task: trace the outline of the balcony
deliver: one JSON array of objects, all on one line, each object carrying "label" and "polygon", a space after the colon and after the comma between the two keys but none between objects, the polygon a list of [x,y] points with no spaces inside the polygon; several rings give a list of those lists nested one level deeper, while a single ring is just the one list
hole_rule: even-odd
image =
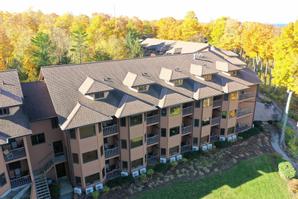
[{"label": "balcony", "polygon": [[103,135],[106,136],[112,135],[118,133],[118,128],[117,124],[114,124],[114,125],[103,127]]},{"label": "balcony", "polygon": [[253,110],[249,109],[245,108],[247,109],[238,109],[237,116],[238,117],[239,117],[249,114],[253,113]]},{"label": "balcony", "polygon": [[217,116],[219,117],[213,117],[211,120],[211,124],[212,126],[220,124],[221,116]]},{"label": "balcony", "polygon": [[105,158],[109,158],[114,156],[119,155],[120,151],[118,146],[117,146],[113,148],[106,148],[105,151]]},{"label": "balcony", "polygon": [[191,145],[181,145],[181,153],[185,153],[191,151],[192,149]]},{"label": "balcony", "polygon": [[244,126],[237,126],[236,129],[236,133],[240,133],[249,129],[251,128],[247,125],[242,125]]},{"label": "balcony", "polygon": [[121,176],[121,171],[119,169],[115,169],[111,171],[107,171],[106,175],[106,179],[109,180],[114,179]]},{"label": "balcony", "polygon": [[182,112],[183,116],[189,115],[193,113],[193,107],[191,106],[187,106],[189,107],[184,107]]},{"label": "balcony", "polygon": [[159,159],[158,160],[158,155],[153,155],[149,156],[148,154],[147,163],[149,165],[154,165],[158,163]]},{"label": "balcony", "polygon": [[19,148],[18,148],[10,150],[6,150],[2,153],[4,153],[4,158],[6,162],[14,160],[25,157],[26,155],[25,148],[23,147]]},{"label": "balcony", "polygon": [[27,176],[17,177],[19,178],[10,179],[11,187],[12,188],[13,188],[25,185],[31,183],[31,180],[30,175],[25,175]]},{"label": "balcony", "polygon": [[154,115],[150,116],[147,116],[146,121],[147,125],[152,125],[158,123],[159,123],[159,115]]},{"label": "balcony", "polygon": [[246,93],[239,94],[239,100],[243,100],[257,96],[256,95],[256,94],[252,92],[244,92]]},{"label": "balcony", "polygon": [[222,106],[222,100],[214,100],[213,103],[213,108],[219,107]]},{"label": "balcony", "polygon": [[157,135],[152,135],[154,136],[147,137],[147,145],[150,145],[159,143],[159,136]]},{"label": "balcony", "polygon": [[192,125],[190,125],[182,127],[182,134],[187,134],[192,132]]}]

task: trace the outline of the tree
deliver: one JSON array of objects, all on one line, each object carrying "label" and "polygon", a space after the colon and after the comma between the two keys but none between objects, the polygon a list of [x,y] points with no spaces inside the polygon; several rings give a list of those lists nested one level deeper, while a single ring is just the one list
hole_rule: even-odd
[{"label": "tree", "polygon": [[210,29],[209,42],[210,43],[215,46],[219,46],[221,38],[225,31],[226,22],[228,18],[226,17],[222,17],[210,23],[209,28]]},{"label": "tree", "polygon": [[219,39],[218,43],[217,44],[218,47],[228,50],[232,50],[236,52],[241,53],[242,52],[241,43],[241,37],[242,27],[241,23],[235,20],[227,18],[225,22],[225,26],[223,34]]},{"label": "tree", "polygon": [[23,60],[24,66],[24,67],[28,76],[29,80],[32,80],[36,79],[39,73],[41,65],[42,66],[46,66],[52,64],[54,61],[53,53],[55,49],[55,48],[51,41],[50,40],[48,35],[44,33],[40,32],[35,36],[35,37],[31,39],[31,43],[30,47],[26,50],[25,55]]},{"label": "tree", "polygon": [[12,56],[13,51],[13,47],[11,43],[10,44],[10,40],[7,36],[3,28],[1,26],[0,28],[0,71],[3,71],[7,69],[9,60]]},{"label": "tree", "polygon": [[126,37],[125,42],[126,40],[126,46],[128,50],[128,56],[129,58],[142,57],[143,55],[143,51],[140,40],[139,35],[139,34],[136,30],[132,29],[130,29],[127,34]]},{"label": "tree", "polygon": [[171,17],[167,17],[169,18],[163,18],[158,21],[157,21],[156,25],[157,29],[157,37],[161,39],[168,39],[175,40],[180,39],[181,36],[179,28],[178,28],[181,23],[179,22],[175,19]]},{"label": "tree", "polygon": [[191,11],[187,13],[180,27],[181,31],[181,39],[184,40],[188,41],[192,39],[195,35],[197,35],[200,30],[200,25],[196,16],[194,12],[192,11]]},{"label": "tree", "polygon": [[280,142],[284,146],[285,128],[287,123],[288,115],[289,108],[293,92],[298,94],[298,33],[298,20],[294,23],[290,23],[283,29],[281,34],[276,40],[274,47],[274,60],[275,62],[273,70],[273,83],[278,86],[286,87],[288,90],[288,96],[287,103],[285,108],[283,121],[283,125]]},{"label": "tree", "polygon": [[87,46],[87,33],[81,29],[77,30],[72,33],[72,46],[71,50],[73,53],[74,61],[77,63],[82,63],[86,56]]}]

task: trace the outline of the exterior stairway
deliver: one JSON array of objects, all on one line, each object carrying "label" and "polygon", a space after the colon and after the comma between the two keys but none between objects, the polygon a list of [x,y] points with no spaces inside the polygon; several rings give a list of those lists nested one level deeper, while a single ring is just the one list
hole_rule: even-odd
[{"label": "exterior stairway", "polygon": [[38,175],[34,177],[35,181],[36,195],[37,199],[51,199],[51,197],[49,189],[47,182],[47,179],[45,175],[43,174],[39,174],[41,175]]}]

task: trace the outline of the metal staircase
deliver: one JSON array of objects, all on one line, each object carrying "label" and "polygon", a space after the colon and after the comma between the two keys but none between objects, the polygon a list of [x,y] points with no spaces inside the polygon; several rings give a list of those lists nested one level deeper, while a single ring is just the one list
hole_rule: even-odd
[{"label": "metal staircase", "polygon": [[41,175],[34,176],[35,185],[36,193],[36,198],[39,199],[51,199],[50,191],[47,183],[47,179],[45,175],[43,174],[39,174]]}]

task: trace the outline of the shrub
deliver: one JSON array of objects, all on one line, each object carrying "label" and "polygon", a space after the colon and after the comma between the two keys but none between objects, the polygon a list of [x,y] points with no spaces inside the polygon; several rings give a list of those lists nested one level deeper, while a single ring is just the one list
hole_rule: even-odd
[{"label": "shrub", "polygon": [[170,165],[173,169],[174,168],[178,165],[178,162],[174,161],[175,162],[171,162]]},{"label": "shrub", "polygon": [[247,139],[260,133],[263,129],[263,128],[259,122],[254,122],[254,127],[248,130],[238,134],[239,137],[243,139]]},{"label": "shrub", "polygon": [[108,193],[110,190],[110,188],[106,185],[105,187],[104,185],[103,191],[104,193]]},{"label": "shrub", "polygon": [[147,175],[151,178],[153,176],[154,172],[155,171],[151,168],[147,170]]},{"label": "shrub", "polygon": [[144,174],[143,173],[140,177],[140,181],[143,183],[146,183],[148,180],[147,176]]},{"label": "shrub", "polygon": [[92,198],[94,199],[98,199],[100,195],[99,191],[95,191],[93,192],[92,193]]},{"label": "shrub", "polygon": [[108,187],[113,187],[120,186],[133,183],[134,182],[134,178],[131,176],[126,176],[124,177],[119,177],[108,181],[106,184]]},{"label": "shrub", "polygon": [[279,162],[278,168],[279,174],[284,177],[288,179],[291,179],[295,177],[296,175],[296,171],[290,162],[281,162],[280,164]]},{"label": "shrub", "polygon": [[56,183],[55,183],[51,185],[50,188],[50,193],[53,199],[58,199],[60,195],[60,185]]},{"label": "shrub", "polygon": [[156,164],[154,167],[154,171],[160,173],[162,173],[166,171],[170,168],[170,164],[164,164],[158,163],[160,164]]},{"label": "shrub", "polygon": [[225,148],[230,146],[231,144],[231,142],[225,141],[218,141],[214,142],[214,144],[216,147],[217,148]]},{"label": "shrub", "polygon": [[192,160],[198,158],[201,152],[199,151],[194,151],[192,152],[188,152],[183,155],[183,157],[189,160]]}]

